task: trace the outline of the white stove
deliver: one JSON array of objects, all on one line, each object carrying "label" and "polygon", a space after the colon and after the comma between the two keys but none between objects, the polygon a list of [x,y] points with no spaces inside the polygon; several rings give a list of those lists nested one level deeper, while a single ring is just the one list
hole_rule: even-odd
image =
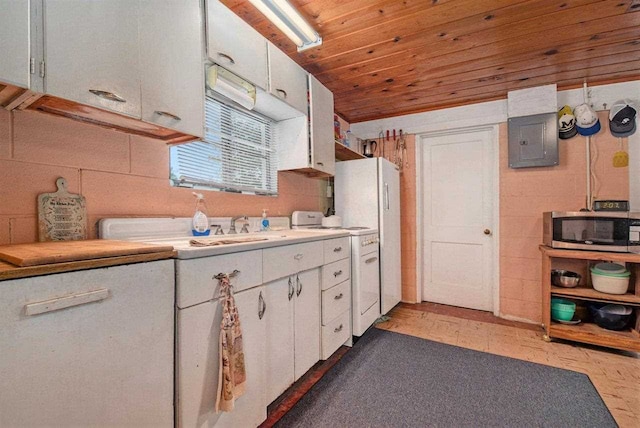
[{"label": "white stove", "polygon": [[325,227],[321,226],[323,216],[322,212],[294,211],[291,220],[292,229],[310,229],[316,231],[334,231],[339,230],[348,231],[350,235],[351,253],[352,314],[353,336],[361,336],[380,316],[380,303],[379,234],[377,229],[357,226],[347,227]]}]

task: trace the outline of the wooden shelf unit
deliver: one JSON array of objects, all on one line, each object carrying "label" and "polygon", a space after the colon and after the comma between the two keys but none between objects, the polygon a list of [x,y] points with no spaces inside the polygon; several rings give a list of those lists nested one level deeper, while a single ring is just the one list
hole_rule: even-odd
[{"label": "wooden shelf unit", "polygon": [[365,159],[365,156],[336,141],[335,142],[335,156],[336,160],[345,161],[350,160]]},{"label": "wooden shelf unit", "polygon": [[[640,254],[554,249],[541,244],[542,260],[542,317],[546,340],[556,338],[625,350],[640,352]],[[554,295],[576,301],[611,303],[627,305],[632,307],[634,312],[632,322],[627,330],[619,331],[613,331],[602,328],[591,322],[585,322],[575,325],[562,324],[551,320],[551,299]],[[603,293],[592,289],[590,270],[592,266],[601,261],[623,262],[627,264],[627,269],[631,271],[630,283],[626,294],[618,295]],[[579,273],[583,277],[579,287],[571,288],[556,287],[551,284],[551,269],[565,269]]]}]

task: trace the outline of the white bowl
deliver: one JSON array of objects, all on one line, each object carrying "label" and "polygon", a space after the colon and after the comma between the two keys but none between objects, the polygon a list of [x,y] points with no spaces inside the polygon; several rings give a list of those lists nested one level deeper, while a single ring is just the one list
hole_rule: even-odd
[{"label": "white bowl", "polygon": [[626,293],[628,289],[629,281],[629,277],[620,277],[601,275],[592,272],[591,275],[593,287],[596,290],[604,293],[621,295]]}]

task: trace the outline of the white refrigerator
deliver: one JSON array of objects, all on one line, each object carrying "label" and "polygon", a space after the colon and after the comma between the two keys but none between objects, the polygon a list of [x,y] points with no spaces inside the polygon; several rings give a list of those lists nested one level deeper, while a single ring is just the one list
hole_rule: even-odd
[{"label": "white refrigerator", "polygon": [[335,204],[336,214],[342,217],[344,227],[364,226],[378,229],[380,238],[380,257],[381,313],[386,315],[401,299],[401,247],[400,224],[400,182],[399,171],[395,164],[383,158],[370,158],[336,163],[335,182]]}]

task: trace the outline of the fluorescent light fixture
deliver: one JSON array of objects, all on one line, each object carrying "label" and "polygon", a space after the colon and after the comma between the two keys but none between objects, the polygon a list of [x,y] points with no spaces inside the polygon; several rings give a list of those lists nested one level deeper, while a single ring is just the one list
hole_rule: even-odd
[{"label": "fluorescent light fixture", "polygon": [[234,74],[223,68],[216,65],[213,65],[207,68],[206,84],[209,89],[235,102],[246,109],[251,110],[254,108],[256,101],[256,88],[252,85]]},{"label": "fluorescent light fixture", "polygon": [[295,43],[300,51],[322,44],[322,38],[305,20],[295,8],[286,0],[249,0],[262,14],[274,24],[289,38]]}]

